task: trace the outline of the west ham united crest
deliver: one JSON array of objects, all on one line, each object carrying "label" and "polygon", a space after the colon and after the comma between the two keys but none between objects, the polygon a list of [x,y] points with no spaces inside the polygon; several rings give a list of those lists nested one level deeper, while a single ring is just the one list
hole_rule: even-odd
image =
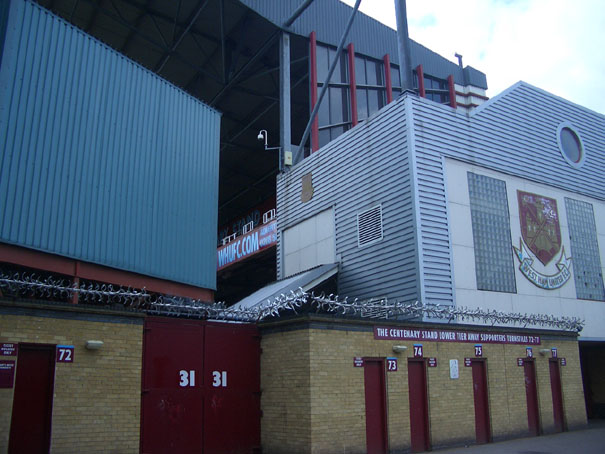
[{"label": "west ham united crest", "polygon": [[[513,247],[515,254],[519,261],[519,269],[525,277],[538,287],[545,289],[556,289],[561,287],[568,281],[571,276],[570,268],[571,264],[571,258],[565,256],[565,252],[562,246],[558,212],[556,200],[551,198],[521,191],[517,191],[518,198],[521,235],[519,248]],[[545,274],[546,267],[556,258],[557,260],[555,264],[556,274]],[[536,264],[539,269],[534,266],[535,258],[543,265]]]}]

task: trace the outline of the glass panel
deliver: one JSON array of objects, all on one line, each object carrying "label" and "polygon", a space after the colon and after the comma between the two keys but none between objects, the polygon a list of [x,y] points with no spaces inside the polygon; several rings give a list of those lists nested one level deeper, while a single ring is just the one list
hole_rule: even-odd
[{"label": "glass panel", "polygon": [[317,71],[318,83],[323,83],[328,73],[329,67],[328,54],[328,50],[325,46],[317,45]]},{"label": "glass panel", "polygon": [[381,62],[375,62],[376,77],[377,85],[385,86],[384,77],[384,64]]},{"label": "glass panel", "polygon": [[331,124],[340,123],[349,120],[349,105],[348,88],[330,87],[329,90],[330,112],[330,120]]},{"label": "glass panel", "polygon": [[319,146],[320,148],[326,145],[326,144],[330,142],[330,128],[325,128],[327,129],[319,130]]},{"label": "glass panel", "polygon": [[395,87],[401,87],[401,82],[400,77],[399,68],[392,65],[391,66],[391,74],[392,86]]},{"label": "glass panel", "polygon": [[366,119],[368,117],[367,96],[367,90],[357,88],[357,113],[359,121]]},{"label": "glass panel", "polygon": [[[347,52],[343,51],[340,56],[337,63],[333,74],[332,75],[330,82],[334,82],[336,83],[340,82],[345,83],[347,82],[347,74],[346,53]],[[329,49],[329,63],[331,64],[336,54],[336,49]]]},{"label": "glass panel", "polygon": [[321,128],[321,126],[329,125],[330,123],[329,102],[330,104],[329,96],[326,94],[323,99],[321,104],[317,115],[318,119],[318,124]]},{"label": "glass panel", "polygon": [[477,285],[477,289],[503,292],[516,293],[516,285],[510,235],[510,221],[505,181],[469,172],[467,174],[471,212]]},{"label": "glass panel", "polygon": [[565,198],[565,203],[568,221],[573,269],[577,298],[592,300],[605,301],[605,291],[601,266],[593,206],[589,203],[567,198]]},{"label": "glass panel", "polygon": [[365,60],[362,58],[356,56],[355,59],[355,70],[356,82],[358,85],[361,84],[366,84],[365,64]]},{"label": "glass panel", "polygon": [[367,76],[367,84],[370,85],[376,85],[380,84],[377,82],[381,79],[377,78],[378,71],[376,62],[375,62],[371,60],[366,60]]},{"label": "glass panel", "polygon": [[371,115],[375,112],[379,110],[380,107],[384,104],[382,100],[382,95],[378,89],[368,89],[368,97],[369,115]]},{"label": "glass panel", "polygon": [[333,140],[345,132],[348,128],[345,129],[345,127],[341,126],[338,127],[330,128],[331,134],[331,140]]}]

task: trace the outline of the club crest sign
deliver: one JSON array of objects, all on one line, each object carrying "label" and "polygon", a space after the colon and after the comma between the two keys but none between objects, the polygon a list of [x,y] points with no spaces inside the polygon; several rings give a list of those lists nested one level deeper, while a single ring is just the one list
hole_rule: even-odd
[{"label": "club crest sign", "polygon": [[[517,191],[519,210],[520,225],[522,237],[519,242],[519,248],[512,246],[519,263],[519,269],[523,275],[537,287],[548,290],[561,288],[571,277],[571,258],[565,256],[565,252],[562,246],[558,212],[556,200],[551,198],[521,191]],[[546,274],[537,270],[533,265],[536,258],[541,264],[544,269],[555,257],[559,257],[555,265],[557,272],[553,274]]]}]

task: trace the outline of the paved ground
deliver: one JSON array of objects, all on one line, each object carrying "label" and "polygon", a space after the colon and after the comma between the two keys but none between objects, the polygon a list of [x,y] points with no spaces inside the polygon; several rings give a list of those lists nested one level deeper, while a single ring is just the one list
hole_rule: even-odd
[{"label": "paved ground", "polygon": [[451,449],[437,450],[433,452],[440,454],[529,454],[567,454],[571,453],[590,454],[605,454],[605,420],[598,421],[589,423],[588,428],[583,430],[579,430],[557,434],[511,440],[487,444]]}]

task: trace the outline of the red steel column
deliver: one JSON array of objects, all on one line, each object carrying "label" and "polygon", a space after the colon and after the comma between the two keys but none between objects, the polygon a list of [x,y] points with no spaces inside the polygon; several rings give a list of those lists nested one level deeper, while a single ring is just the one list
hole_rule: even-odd
[{"label": "red steel column", "polygon": [[350,43],[347,48],[348,52],[349,81],[350,89],[351,118],[352,122],[352,126],[356,126],[358,122],[357,109],[356,83],[355,70],[355,58],[354,47],[353,43]]},{"label": "red steel column", "polygon": [[424,78],[423,69],[422,65],[418,65],[416,69],[417,76],[418,82],[418,88],[420,97],[426,98],[426,94],[424,82]]},{"label": "red steel column", "polygon": [[456,98],[456,94],[455,90],[454,83],[453,75],[449,75],[447,79],[449,91],[450,101],[450,105],[453,109],[457,107]]},{"label": "red steel column", "polygon": [[392,86],[392,82],[390,66],[390,59],[389,54],[385,54],[383,58],[384,69],[386,88],[386,94],[387,104],[393,102]]},{"label": "red steel column", "polygon": [[[318,99],[317,86],[317,63],[316,40],[316,34],[314,30],[309,36],[310,42],[309,56],[310,60],[310,66],[309,70],[310,78],[310,96],[311,102],[310,111],[313,111]],[[318,118],[316,116],[312,123],[311,134],[311,151],[315,153],[319,148]]]}]

